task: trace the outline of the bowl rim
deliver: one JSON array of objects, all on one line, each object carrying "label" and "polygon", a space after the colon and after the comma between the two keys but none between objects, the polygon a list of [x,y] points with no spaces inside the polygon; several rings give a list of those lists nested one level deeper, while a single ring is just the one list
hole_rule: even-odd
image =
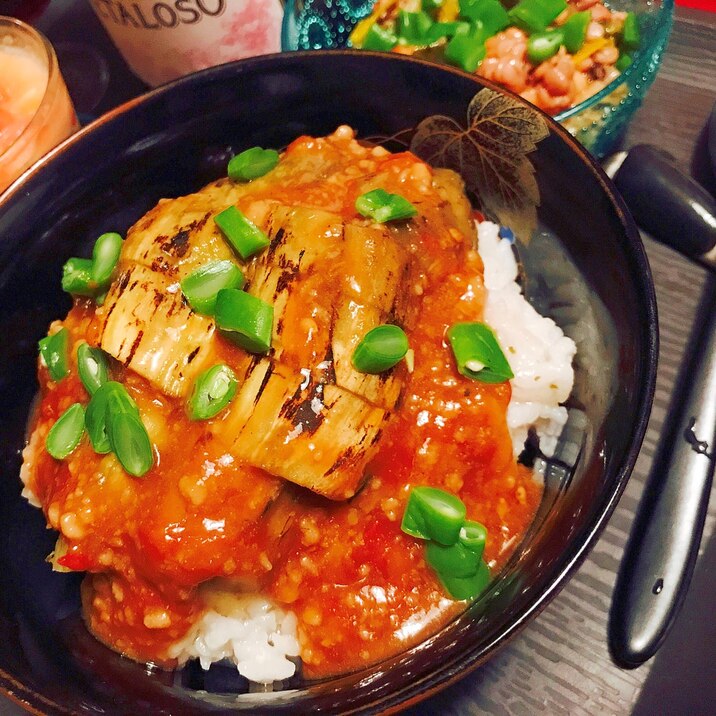
[{"label": "bowl rim", "polygon": [[[567,144],[598,182],[623,230],[623,244],[627,258],[640,281],[637,287],[646,313],[642,328],[642,341],[646,353],[639,358],[644,375],[634,400],[638,407],[630,441],[618,468],[614,472],[612,488],[606,493],[600,493],[602,500],[591,521],[582,527],[570,541],[545,581],[537,597],[524,606],[491,642],[478,651],[471,648],[467,662],[443,664],[429,674],[420,674],[421,681],[379,696],[376,701],[361,704],[355,712],[379,710],[393,712],[419,702],[475,670],[515,637],[528,623],[548,605],[565,585],[568,578],[586,558],[617,505],[636,462],[645,435],[655,391],[659,341],[656,296],[647,256],[637,227],[620,195],[597,161],[556,119],[537,109],[546,118],[551,131]],[[417,64],[427,67],[433,72],[454,74],[463,79],[472,77],[460,70],[413,57],[354,49],[339,49],[277,53],[235,61],[193,73],[151,90],[122,104],[96,119],[62,142],[29,168],[0,195],[0,210],[37,174],[64,152],[78,144],[89,134],[109,127],[136,108],[158,101],[178,88],[204,82],[208,78],[233,77],[237,68],[272,69],[275,65],[336,59],[336,55],[365,58],[365,62]],[[24,685],[0,667],[0,692],[36,714],[69,713],[63,706]],[[475,83],[528,104],[512,92],[476,75]],[[401,654],[411,654],[425,642],[421,642]]]}]

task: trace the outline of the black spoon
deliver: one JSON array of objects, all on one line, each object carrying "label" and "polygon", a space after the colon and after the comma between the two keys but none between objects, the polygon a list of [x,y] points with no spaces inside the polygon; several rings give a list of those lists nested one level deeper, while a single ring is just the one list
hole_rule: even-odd
[{"label": "black spoon", "polygon": [[[670,629],[686,594],[698,553],[716,462],[716,202],[704,189],[680,172],[660,150],[642,145],[608,161],[605,168],[613,178],[638,223],[653,236],[706,266],[710,269],[665,425],[665,429],[644,491],[617,579],[609,620],[609,647],[616,662],[625,667],[636,667],[655,654]],[[716,104],[710,119],[710,139],[712,163],[716,172]]]}]

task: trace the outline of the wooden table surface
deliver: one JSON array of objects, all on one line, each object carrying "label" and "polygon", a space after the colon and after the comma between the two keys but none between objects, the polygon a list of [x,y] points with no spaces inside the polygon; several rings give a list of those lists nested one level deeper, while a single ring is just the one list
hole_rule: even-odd
[{"label": "wooden table surface", "polygon": [[[632,478],[605,532],[584,564],[550,606],[488,664],[435,697],[409,711],[414,716],[426,714],[568,714],[572,716],[600,714],[687,714],[692,715],[716,713],[716,636],[714,598],[716,591],[716,486],[713,492],[700,556],[690,593],[673,631],[655,659],[634,671],[621,670],[611,661],[606,644],[607,616],[618,565],[657,444],[706,273],[674,252],[644,237],[655,281],[660,313],[661,349],[655,403],[646,438]],[[628,132],[624,146],[645,142],[656,144],[672,153],[680,166],[716,192],[716,180],[708,167],[704,128],[716,96],[716,14],[677,7],[673,32],[660,72]],[[127,78],[126,71],[88,8],[81,0],[54,1],[39,25],[55,44],[66,42],[100,43],[109,65],[111,79],[108,94],[95,111],[100,111],[142,88],[136,80]],[[0,714],[20,713],[13,705],[0,701]],[[124,84],[117,85],[117,68]]]}]

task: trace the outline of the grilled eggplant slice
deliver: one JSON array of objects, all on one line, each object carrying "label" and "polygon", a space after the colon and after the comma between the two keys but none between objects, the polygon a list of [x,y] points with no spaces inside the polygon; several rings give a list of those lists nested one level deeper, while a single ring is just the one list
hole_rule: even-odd
[{"label": "grilled eggplant slice", "polygon": [[96,313],[101,326],[100,347],[111,356],[146,379],[168,396],[183,397],[188,393],[196,376],[211,364],[214,351],[215,324],[211,319],[193,312],[179,290],[167,277],[140,264],[122,262],[118,276],[112,285],[104,304]]}]

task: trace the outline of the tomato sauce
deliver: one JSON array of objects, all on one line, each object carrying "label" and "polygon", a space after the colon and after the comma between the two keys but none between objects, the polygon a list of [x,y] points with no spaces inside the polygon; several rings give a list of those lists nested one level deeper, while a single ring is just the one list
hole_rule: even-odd
[{"label": "tomato sauce", "polygon": [[[459,375],[444,334],[450,324],[482,317],[485,293],[481,260],[455,225],[438,236],[428,222],[414,227],[408,237],[421,262],[413,286],[420,316],[407,336],[415,353],[413,371],[400,367],[406,385],[366,471],[369,478],[353,499],[342,502],[328,500],[235,459],[216,435],[222,418],[189,422],[182,401],[165,396],[142,378],[118,364],[112,366],[113,379],[122,381],[136,402],[155,447],[155,467],[140,479],[125,474],[112,454],[96,455],[86,437],[65,461],[54,460],[43,448],[48,429],[72,402],[87,403],[87,395],[77,375],[75,353],[79,340],[98,344],[94,303],[80,299],[62,324],[70,330],[73,348],[71,375],[57,383],[50,381],[45,367],[39,369],[42,396],[31,440],[25,452],[24,477],[44,509],[49,524],[61,532],[66,553],[57,560],[65,567],[89,572],[82,591],[89,629],[105,643],[135,659],[172,666],[166,650],[186,633],[203,609],[199,585],[217,577],[234,588],[265,594],[297,615],[305,675],[319,677],[364,666],[424,638],[464,605],[450,599],[424,559],[424,544],[402,532],[399,525],[411,486],[432,485],[457,494],[466,504],[468,518],[482,522],[489,530],[485,558],[494,574],[505,563],[530,524],[541,498],[541,487],[526,468],[517,465],[505,419],[511,386],[476,382]],[[411,155],[378,153],[371,168],[383,186],[421,204],[421,212],[435,215],[444,210],[443,201],[420,190],[425,166]],[[358,188],[347,180],[328,191],[323,181],[309,186],[303,181],[300,192],[287,181],[277,188],[284,201],[319,204],[348,217]],[[230,365],[241,359],[241,350],[218,338],[219,357]],[[312,279],[314,291],[328,290],[345,268],[338,263],[334,274]],[[306,137],[288,148],[288,152],[312,150]]]}]

